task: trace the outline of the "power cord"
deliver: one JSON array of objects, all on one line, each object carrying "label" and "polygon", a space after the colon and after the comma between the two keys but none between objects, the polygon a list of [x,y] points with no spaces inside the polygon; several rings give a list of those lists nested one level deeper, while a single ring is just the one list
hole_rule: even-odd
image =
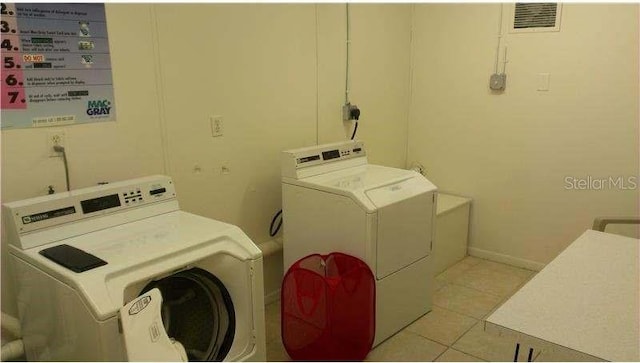
[{"label": "power cord", "polygon": [[354,129],[350,140],[354,140],[358,127],[358,120],[360,115],[360,111],[356,105],[351,105],[349,100],[350,72],[350,55],[351,37],[350,14],[350,7],[348,1],[345,5],[346,19],[346,48],[345,81],[345,102],[343,106],[343,121],[355,120]]},{"label": "power cord", "polygon": [[69,172],[68,164],[66,154],[65,148],[63,146],[59,145],[54,145],[53,147],[54,151],[62,153],[65,170],[66,186],[67,191],[70,191]]},{"label": "power cord", "polygon": [[350,110],[350,117],[355,120],[354,129],[351,138],[351,140],[354,140],[358,127],[358,122],[360,115],[361,111],[356,106]]},{"label": "power cord", "polygon": [[[273,217],[271,222],[269,231],[270,237],[274,237],[277,234],[281,227],[283,222],[282,215],[282,210],[281,208]],[[277,225],[274,230],[274,226],[279,217],[279,221]]]}]

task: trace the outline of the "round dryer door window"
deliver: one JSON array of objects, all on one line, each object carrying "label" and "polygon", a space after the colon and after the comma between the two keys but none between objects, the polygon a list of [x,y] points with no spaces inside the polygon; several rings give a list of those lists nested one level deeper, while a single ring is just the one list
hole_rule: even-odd
[{"label": "round dryer door window", "polygon": [[168,336],[181,343],[185,348],[189,361],[222,361],[229,351],[233,342],[235,331],[235,312],[229,292],[218,278],[203,269],[193,268],[150,283],[143,289],[142,294],[154,288],[159,288],[163,298],[162,309],[162,321]]}]

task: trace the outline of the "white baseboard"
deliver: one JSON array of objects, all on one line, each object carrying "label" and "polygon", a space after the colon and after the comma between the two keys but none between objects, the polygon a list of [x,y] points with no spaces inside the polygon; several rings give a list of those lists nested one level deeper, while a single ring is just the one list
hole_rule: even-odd
[{"label": "white baseboard", "polygon": [[281,293],[281,289],[277,289],[277,290],[271,292],[265,295],[264,299],[265,305],[268,305],[279,300],[280,298]]},{"label": "white baseboard", "polygon": [[524,259],[502,254],[495,252],[472,247],[468,247],[468,251],[469,255],[480,258],[491,260],[497,262],[508,264],[514,266],[536,271],[542,270],[546,265],[542,263]]}]

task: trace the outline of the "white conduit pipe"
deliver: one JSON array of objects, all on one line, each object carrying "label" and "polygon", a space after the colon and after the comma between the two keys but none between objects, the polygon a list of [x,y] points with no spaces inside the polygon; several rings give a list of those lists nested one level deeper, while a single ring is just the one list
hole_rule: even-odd
[{"label": "white conduit pipe", "polygon": [[264,258],[271,255],[282,250],[282,244],[278,242],[278,241],[274,239],[260,244],[258,244],[258,246],[262,252]]},{"label": "white conduit pipe", "polygon": [[21,332],[20,323],[18,319],[3,312],[1,314],[0,321],[2,328],[11,334],[15,338],[22,338]]},{"label": "white conduit pipe", "polygon": [[[14,360],[24,356],[24,345],[22,339],[18,339],[5,344],[1,348],[0,359],[3,361]],[[21,338],[21,329],[19,320],[14,317],[3,312],[0,317],[0,321],[2,328],[14,338]]]}]

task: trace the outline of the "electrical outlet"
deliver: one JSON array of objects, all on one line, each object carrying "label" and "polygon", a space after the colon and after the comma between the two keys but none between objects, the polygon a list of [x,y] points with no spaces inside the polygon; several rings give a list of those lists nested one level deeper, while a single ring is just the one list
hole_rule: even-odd
[{"label": "electrical outlet", "polygon": [[66,136],[64,131],[59,130],[57,131],[50,131],[47,136],[47,145],[49,152],[50,157],[57,157],[62,156],[61,153],[54,151],[54,146],[58,145],[66,148]]},{"label": "electrical outlet", "polygon": [[210,121],[212,137],[216,137],[223,136],[224,130],[224,128],[223,117],[219,115],[209,116]]},{"label": "electrical outlet", "polygon": [[343,121],[357,120],[359,119],[360,111],[356,105],[352,105],[351,103],[347,103],[342,106]]},{"label": "electrical outlet", "polygon": [[425,175],[425,170],[423,165],[417,162],[413,162],[411,165],[410,170],[412,170],[417,172],[420,174]]},{"label": "electrical outlet", "polygon": [[217,168],[218,168],[220,174],[223,175],[229,175],[231,172],[231,164],[229,160],[224,160],[219,164],[214,167]]}]

